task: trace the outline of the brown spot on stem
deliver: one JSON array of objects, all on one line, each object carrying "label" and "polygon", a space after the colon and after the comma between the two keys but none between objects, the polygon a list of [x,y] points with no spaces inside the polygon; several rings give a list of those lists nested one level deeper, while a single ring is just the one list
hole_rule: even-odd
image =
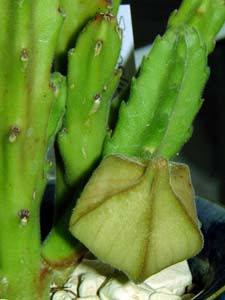
[{"label": "brown spot on stem", "polygon": [[94,97],[94,101],[100,101],[101,97],[101,95],[100,94],[96,94]]},{"label": "brown spot on stem", "polygon": [[10,129],[10,133],[12,133],[18,135],[21,131],[19,127],[15,125],[16,126],[12,126]]},{"label": "brown spot on stem", "polygon": [[20,58],[22,62],[24,62],[28,61],[29,58],[28,51],[26,48],[24,48],[21,50],[21,54]]},{"label": "brown spot on stem", "polygon": [[18,135],[20,134],[21,130],[19,126],[15,125],[14,125],[10,127],[9,132],[9,142],[11,143],[15,142]]},{"label": "brown spot on stem", "polygon": [[200,6],[196,11],[196,13],[201,15],[202,14],[205,12],[204,8]]},{"label": "brown spot on stem", "polygon": [[101,12],[100,14],[96,14],[95,19],[96,21],[100,21],[102,19],[103,15]]},{"label": "brown spot on stem", "polygon": [[26,225],[28,222],[30,215],[30,211],[27,209],[21,209],[18,214],[19,217],[22,225]]},{"label": "brown spot on stem", "polygon": [[105,20],[109,21],[108,22],[112,21],[115,17],[112,15],[114,14],[112,14],[109,12],[104,15]]},{"label": "brown spot on stem", "polygon": [[66,17],[66,13],[62,8],[60,5],[58,8],[58,11],[60,14],[61,15],[65,18]]}]

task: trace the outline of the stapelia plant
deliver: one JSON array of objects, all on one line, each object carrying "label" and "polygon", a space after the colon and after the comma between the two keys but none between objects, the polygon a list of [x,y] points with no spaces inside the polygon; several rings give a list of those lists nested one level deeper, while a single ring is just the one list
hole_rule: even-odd
[{"label": "stapelia plant", "polygon": [[[114,132],[109,136],[108,122],[112,97],[121,76],[121,71],[116,69],[122,37],[115,16],[120,1],[98,0],[94,1],[66,0],[1,0],[0,5],[0,227],[0,298],[11,300],[49,300],[50,283],[65,281],[70,271],[84,252],[84,247],[68,232],[69,221],[76,198],[81,194],[70,221],[70,231],[97,256],[125,272],[135,281],[139,281],[173,263],[196,254],[201,249],[202,239],[197,220],[188,168],[168,161],[179,150],[190,135],[192,121],[201,105],[201,94],[208,76],[207,55],[213,48],[213,38],[225,20],[225,1],[217,0],[184,1],[180,9],[171,16],[165,36],[156,38],[151,54],[144,61],[139,77],[132,82],[129,100],[122,103]],[[47,239],[42,244],[40,234],[39,211],[51,164],[47,159],[47,154],[54,144],[56,155],[56,183],[55,224]],[[88,182],[88,178],[101,160],[100,164]],[[168,256],[168,246],[173,255]],[[63,210],[65,203],[69,208]]]}]

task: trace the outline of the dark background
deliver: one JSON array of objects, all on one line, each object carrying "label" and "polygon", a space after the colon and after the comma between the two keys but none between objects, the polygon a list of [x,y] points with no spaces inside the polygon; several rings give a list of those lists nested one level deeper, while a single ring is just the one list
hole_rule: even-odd
[{"label": "dark background", "polygon": [[[189,164],[191,169],[192,178],[196,193],[211,200],[221,202],[225,204],[225,140],[224,136],[225,122],[225,39],[218,42],[214,51],[209,57],[209,65],[211,69],[211,74],[203,95],[205,101],[194,123],[194,132],[191,138],[183,148],[180,154],[180,160]],[[168,18],[170,14],[174,9],[178,8],[181,1],[155,0],[133,0],[131,1],[123,1],[124,4],[131,4],[132,17],[135,45],[136,49],[152,43],[157,34],[164,34]]]}]

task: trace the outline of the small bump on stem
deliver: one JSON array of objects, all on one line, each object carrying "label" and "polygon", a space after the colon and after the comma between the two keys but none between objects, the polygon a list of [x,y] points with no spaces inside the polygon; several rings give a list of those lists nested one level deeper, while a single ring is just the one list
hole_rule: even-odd
[{"label": "small bump on stem", "polygon": [[32,196],[32,197],[33,202],[36,198],[36,190],[34,190]]},{"label": "small bump on stem", "polygon": [[75,50],[76,49],[72,48],[68,51],[68,55],[72,56],[75,52]]},{"label": "small bump on stem", "polygon": [[27,62],[29,58],[28,50],[25,48],[24,47],[21,51],[21,53],[20,58],[22,62]]},{"label": "small bump on stem", "polygon": [[55,83],[51,81],[49,84],[49,87],[54,91],[54,95],[56,98],[59,94],[59,90],[60,92],[58,85],[54,84]]},{"label": "small bump on stem", "polygon": [[13,125],[12,127],[11,125],[9,132],[9,136],[8,138],[10,143],[14,143],[16,140],[18,135],[20,134],[21,130],[17,125]]},{"label": "small bump on stem", "polygon": [[205,12],[204,8],[200,7],[196,10],[196,14],[201,15],[204,13],[205,13]]},{"label": "small bump on stem", "polygon": [[94,101],[96,102],[100,101],[101,97],[101,95],[100,94],[96,94],[94,97]]},{"label": "small bump on stem", "polygon": [[123,31],[118,25],[116,28],[116,32],[117,32],[120,39],[121,41],[122,39]]},{"label": "small bump on stem", "polygon": [[57,9],[60,14],[63,18],[67,18],[65,17],[67,16],[65,10],[63,10],[61,6],[58,6],[58,9]]},{"label": "small bump on stem", "polygon": [[108,89],[108,85],[105,85],[103,88],[103,92],[106,92]]},{"label": "small bump on stem", "polygon": [[27,209],[21,209],[18,214],[18,215],[20,219],[21,225],[25,226],[26,225],[27,225],[30,215],[30,211]]},{"label": "small bump on stem", "polygon": [[115,18],[114,15],[109,12],[105,14],[104,13],[104,17],[106,21],[110,22]]},{"label": "small bump on stem", "polygon": [[66,127],[62,128],[59,132],[59,135],[63,135],[67,134],[68,131]]},{"label": "small bump on stem", "polygon": [[98,40],[96,43],[95,48],[95,56],[98,56],[100,53],[102,49],[103,45],[103,41],[102,40]]},{"label": "small bump on stem", "polygon": [[87,159],[87,153],[85,147],[82,147],[81,151],[84,158],[85,159]]},{"label": "small bump on stem", "polygon": [[94,97],[94,103],[89,114],[90,115],[91,115],[97,112],[97,110],[98,110],[101,103],[101,96],[100,94],[96,94]]},{"label": "small bump on stem", "polygon": [[[1,285],[6,286],[10,285],[9,284],[7,277],[2,277],[1,281],[0,279]],[[2,298],[2,300],[3,300],[3,299]]]},{"label": "small bump on stem", "polygon": [[105,19],[106,21],[110,22],[115,19],[114,15],[109,12],[105,13],[100,13],[95,16],[95,20],[99,20],[100,21],[101,19]]}]

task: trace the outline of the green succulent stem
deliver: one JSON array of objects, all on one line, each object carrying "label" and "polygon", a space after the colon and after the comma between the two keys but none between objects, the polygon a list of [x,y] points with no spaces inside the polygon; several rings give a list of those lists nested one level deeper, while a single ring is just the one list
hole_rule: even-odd
[{"label": "green succulent stem", "polygon": [[205,42],[209,53],[214,49],[215,42],[214,40],[216,35],[219,31],[225,21],[225,4],[224,0],[184,0],[182,3],[180,8],[172,14],[169,20],[168,25],[169,27],[174,26],[179,26],[184,24],[195,27],[199,32],[203,41]]},{"label": "green succulent stem", "polygon": [[[49,287],[44,289],[43,272],[40,243],[39,213],[40,205],[47,178],[47,172],[49,164],[46,157],[54,132],[58,122],[51,117],[52,108],[61,94],[61,89],[58,83],[50,74],[57,38],[64,18],[58,9],[60,1],[54,0],[46,4],[46,1],[10,1],[2,0],[0,6],[0,25],[2,29],[0,35],[0,63],[1,67],[0,78],[0,113],[1,117],[0,130],[0,224],[0,298],[11,300],[37,300],[48,299]],[[48,132],[50,119],[52,126]]]},{"label": "green succulent stem", "polygon": [[[25,199],[24,192],[16,190],[13,191],[9,185],[5,184],[2,193],[8,204],[0,205],[1,228],[5,228],[0,233],[1,244],[0,248],[1,258],[1,263],[0,267],[1,271],[0,286],[0,292],[1,298],[12,299],[31,299],[42,299],[48,292],[42,285],[40,274],[42,266],[42,259],[40,253],[39,202],[32,202],[29,193]],[[35,195],[41,199],[42,194],[41,190]],[[43,289],[45,290],[44,295],[42,295]],[[0,200],[3,200],[1,196]]]},{"label": "green succulent stem", "polygon": [[60,9],[65,16],[65,21],[61,29],[60,34],[57,45],[56,52],[56,64],[60,69],[65,69],[65,63],[67,59],[67,54],[70,49],[74,47],[74,43],[79,33],[89,20],[93,18],[97,13],[103,13],[110,12],[113,8],[115,11],[118,9],[118,5],[119,1],[117,0],[115,5],[111,1],[103,0],[82,1],[80,0],[61,0]]},{"label": "green succulent stem", "polygon": [[[58,135],[58,140],[56,160],[57,172],[56,205],[56,218],[58,209],[62,211],[60,207],[65,206],[69,199],[70,203],[64,215],[56,221],[54,228],[45,242],[42,249],[42,253],[46,260],[54,264],[63,265],[63,261],[70,257],[79,257],[83,252],[83,248],[78,241],[76,241],[68,231],[68,226],[71,210],[75,204],[77,196],[82,189],[88,177],[101,158],[102,146],[108,130],[108,122],[111,100],[119,82],[121,74],[121,70],[115,70],[119,54],[121,42],[121,33],[115,17],[110,14],[98,14],[93,20],[89,22],[78,38],[76,47],[69,52],[68,79],[67,83],[68,87],[68,91],[66,103],[67,110],[64,117],[62,129]],[[112,46],[114,50],[112,53]]]},{"label": "green succulent stem", "polygon": [[201,95],[209,74],[209,70],[207,66],[207,56],[213,50],[214,44],[214,38],[225,21],[225,4],[223,0],[194,0],[190,1],[183,0],[181,7],[172,14],[168,23],[168,29],[162,37],[157,37],[150,53],[143,61],[138,79],[133,79],[131,86],[130,95],[127,102],[122,102],[119,112],[119,118],[111,137],[106,140],[104,151],[105,155],[116,153],[126,155],[132,157],[140,157],[149,158],[162,156],[170,159],[178,153],[184,144],[190,137],[192,133],[192,123],[202,104]]},{"label": "green succulent stem", "polygon": [[[76,47],[70,51],[69,55],[68,78],[68,84],[67,111],[64,118],[63,128],[58,136],[58,143],[60,152],[64,163],[65,169],[66,182],[72,185],[80,181],[89,172],[101,155],[102,145],[107,132],[107,122],[111,98],[118,84],[120,77],[120,71],[114,73],[119,54],[121,42],[120,33],[116,19],[112,15],[104,14],[98,14],[87,26],[78,39]],[[112,53],[112,46],[114,50]]]}]

